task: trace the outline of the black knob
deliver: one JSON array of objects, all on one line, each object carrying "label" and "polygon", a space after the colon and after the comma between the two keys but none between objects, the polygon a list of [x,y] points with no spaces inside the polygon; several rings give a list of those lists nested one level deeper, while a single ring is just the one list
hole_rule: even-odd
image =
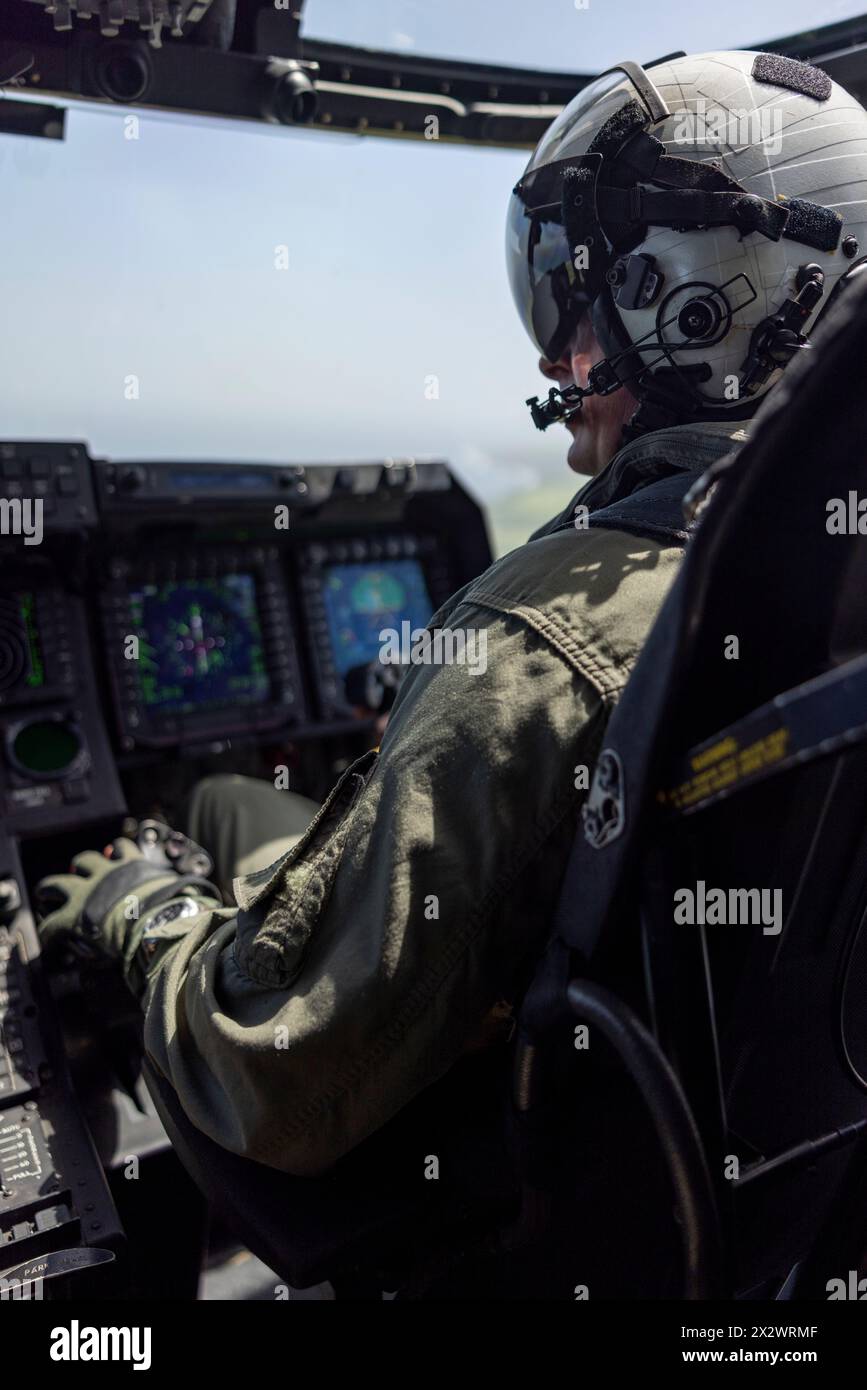
[{"label": "black knob", "polygon": [[291,469],[283,469],[279,475],[279,486],[285,490],[291,490],[296,496],[303,497],[308,493],[308,486],[304,467],[295,467]]},{"label": "black knob", "polygon": [[793,330],[785,328],[780,328],[773,334],[768,345],[768,355],[775,364],[781,367],[786,366],[800,346],[801,340],[798,334]]},{"label": "black knob", "polygon": [[138,465],[122,469],[119,479],[119,487],[126,492],[135,492],[144,486],[147,480],[146,470]]}]

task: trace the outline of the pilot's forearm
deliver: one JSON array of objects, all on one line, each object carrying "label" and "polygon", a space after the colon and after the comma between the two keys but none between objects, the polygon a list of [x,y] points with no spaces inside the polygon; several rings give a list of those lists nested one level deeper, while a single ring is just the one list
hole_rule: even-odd
[{"label": "pilot's forearm", "polygon": [[131,840],[121,836],[103,851],[87,850],[75,855],[67,872],[47,876],[39,882],[35,893],[43,949],[50,953],[62,947],[86,963],[108,959],[116,963],[133,995],[140,1000],[146,991],[149,974],[190,927],[192,918],[220,908],[221,900],[216,886],[194,875],[180,875],[169,865],[149,860]]},{"label": "pilot's forearm", "polygon": [[[545,937],[582,797],[575,787],[574,766],[595,755],[604,715],[603,702],[560,656],[522,628],[473,615],[490,621],[488,671],[475,676],[455,667],[415,671],[396,708],[378,759],[371,753],[347,773],[302,841],[282,863],[236,884],[240,910],[209,912],[154,962],[146,998],[145,1045],[151,1067],[174,1093],[192,1127],[223,1147],[294,1175],[319,1174],[383,1124],[478,1041],[495,1005],[512,997],[527,960]],[[467,714],[459,731],[448,717],[462,693]],[[496,1022],[504,1038],[510,1027],[503,1009]]]},{"label": "pilot's forearm", "polygon": [[[144,1006],[151,983],[167,956],[177,948],[178,943],[201,929],[211,930],[223,920],[233,920],[236,914],[234,908],[219,908],[210,885],[190,884],[167,899],[168,888],[156,889],[149,897],[158,901],[150,906],[147,897],[141,902],[135,933],[129,936],[123,964],[124,974],[128,987]],[[122,903],[115,911],[123,911]]]}]

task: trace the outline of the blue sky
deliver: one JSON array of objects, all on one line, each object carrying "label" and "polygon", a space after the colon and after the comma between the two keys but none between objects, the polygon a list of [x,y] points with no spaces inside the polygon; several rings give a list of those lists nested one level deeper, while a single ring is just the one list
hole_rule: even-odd
[{"label": "blue sky", "polygon": [[398,48],[441,56],[589,72],[628,56],[643,62],[680,49],[690,52],[715,48],[760,46],[760,41],[795,33],[859,14],[862,7],[854,0],[828,0],[818,7],[813,0],[727,0],[720,4],[681,4],[666,0],[491,0],[327,0],[305,0],[304,32],[318,37],[383,48]]},{"label": "blue sky", "polygon": [[[0,135],[5,322],[0,348],[2,437],[82,438],[99,454],[128,457],[330,460],[412,455],[446,457],[494,511],[562,481],[563,502],[571,493],[564,465],[565,431],[534,432],[522,401],[541,386],[534,353],[512,309],[503,263],[503,225],[509,192],[527,160],[523,152],[372,139],[144,113],[137,140],[126,139],[122,109],[82,107],[71,110],[64,143]],[[656,9],[646,0],[591,0],[583,11],[570,0],[423,0],[372,3],[308,0],[306,31],[321,37],[454,56],[594,71],[626,55],[647,60],[671,49],[754,43],[816,22],[805,0]],[[855,10],[832,3],[821,15],[825,23]],[[275,269],[275,247],[286,246],[288,269]],[[125,382],[137,376],[139,399],[126,399]],[[439,380],[438,399],[425,387],[433,375]]]}]

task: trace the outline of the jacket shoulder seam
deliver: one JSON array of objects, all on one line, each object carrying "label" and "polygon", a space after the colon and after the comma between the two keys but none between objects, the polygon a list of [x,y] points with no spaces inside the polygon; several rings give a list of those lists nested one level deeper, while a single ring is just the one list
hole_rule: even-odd
[{"label": "jacket shoulder seam", "polygon": [[619,693],[625,685],[628,674],[617,670],[617,666],[592,650],[588,643],[580,641],[571,630],[564,627],[549,615],[528,604],[516,604],[513,600],[494,594],[478,592],[466,598],[465,602],[488,608],[502,615],[516,617],[539,634],[566,662],[591,684],[600,696],[606,699]]}]

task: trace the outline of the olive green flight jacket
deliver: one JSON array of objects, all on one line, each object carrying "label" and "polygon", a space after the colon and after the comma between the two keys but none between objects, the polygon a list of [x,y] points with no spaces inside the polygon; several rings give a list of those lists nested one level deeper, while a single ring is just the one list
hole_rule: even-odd
[{"label": "olive green flight jacket", "polygon": [[608,529],[554,530],[580,500],[593,509],[681,467],[698,473],[745,437],[722,423],[663,430],[630,443],[569,505],[563,515],[458,592],[431,621],[435,627],[486,634],[486,662],[413,665],[402,685],[379,752],[369,752],[346,772],[297,845],[268,868],[235,881],[238,909],[210,910],[178,921],[173,938],[150,963],[145,996],[145,1051],[162,1084],[172,1087],[191,1125],[228,1150],[295,1175],[320,1174],[446,1071],[518,999],[549,928],[584,794],[607,721],[678,568],[682,549]]}]

